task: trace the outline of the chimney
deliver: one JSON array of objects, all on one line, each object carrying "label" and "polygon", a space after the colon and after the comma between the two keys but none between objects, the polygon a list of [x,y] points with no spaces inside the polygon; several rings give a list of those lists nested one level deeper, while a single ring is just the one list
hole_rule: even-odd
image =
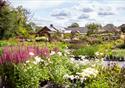
[{"label": "chimney", "polygon": [[54,24],[50,24],[50,28],[51,27],[57,31],[59,30],[57,29],[52,25]]},{"label": "chimney", "polygon": [[54,24],[50,24],[50,27],[54,28],[56,31],[56,28],[52,25]]},{"label": "chimney", "polygon": [[50,24],[50,27],[54,27],[53,24]]}]

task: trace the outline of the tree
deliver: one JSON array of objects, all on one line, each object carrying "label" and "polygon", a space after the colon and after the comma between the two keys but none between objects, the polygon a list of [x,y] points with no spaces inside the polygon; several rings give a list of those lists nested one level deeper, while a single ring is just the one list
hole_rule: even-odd
[{"label": "tree", "polygon": [[28,16],[29,12],[25,9],[22,8],[22,6],[20,6],[17,8],[13,8],[10,6],[6,4],[5,5],[4,7],[0,9],[0,39],[6,39],[17,36],[17,35],[26,36],[24,37],[28,36],[28,32],[32,29],[30,26],[30,25],[27,21]]},{"label": "tree", "polygon": [[87,35],[89,35],[97,32],[99,27],[101,27],[101,25],[93,23],[89,23],[91,24],[87,24],[86,26],[88,29]]},{"label": "tree", "polygon": [[73,23],[69,26],[68,27],[68,28],[79,27],[79,24],[77,23]]},{"label": "tree", "polygon": [[40,31],[43,27],[41,26],[36,26],[35,31],[36,32]]},{"label": "tree", "polygon": [[124,45],[125,43],[125,24],[122,24],[120,27],[120,29],[122,33],[120,37],[122,37],[120,38],[124,40]]},{"label": "tree", "polygon": [[[15,16],[17,15],[12,11],[11,11],[10,7],[7,5],[5,6],[2,8],[1,7],[0,14],[0,39],[3,39],[6,35],[6,38],[10,38],[9,37],[14,35],[16,33],[13,34],[14,31],[15,33],[14,28],[16,28],[14,24],[16,23],[16,19]],[[15,18],[15,19],[14,19],[14,18]]]},{"label": "tree", "polygon": [[121,32],[125,33],[125,24],[122,24],[120,27]]}]

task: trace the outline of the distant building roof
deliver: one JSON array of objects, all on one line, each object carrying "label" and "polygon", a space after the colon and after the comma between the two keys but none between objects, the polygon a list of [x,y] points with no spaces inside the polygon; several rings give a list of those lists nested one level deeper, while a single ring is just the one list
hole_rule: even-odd
[{"label": "distant building roof", "polygon": [[120,31],[119,28],[118,28],[112,24],[108,24],[106,25],[105,25],[102,29],[108,32],[119,32]]},{"label": "distant building roof", "polygon": [[63,33],[65,30],[65,28],[60,26],[53,26],[52,24],[49,26],[45,26],[40,30],[36,33],[39,34],[47,32],[49,33],[58,32],[56,31]]},{"label": "distant building roof", "polygon": [[75,32],[79,31],[81,33],[87,33],[88,29],[85,27],[75,27],[73,28],[65,28],[65,31]]}]

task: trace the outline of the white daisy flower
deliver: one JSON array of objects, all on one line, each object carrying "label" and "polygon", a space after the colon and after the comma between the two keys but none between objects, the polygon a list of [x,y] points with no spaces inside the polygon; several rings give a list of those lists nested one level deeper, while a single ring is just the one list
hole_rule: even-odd
[{"label": "white daisy flower", "polygon": [[50,55],[54,55],[55,53],[55,51],[51,51]]},{"label": "white daisy flower", "polygon": [[37,64],[44,61],[45,60],[41,59],[41,57],[37,56],[34,58],[35,60],[33,63]]},{"label": "white daisy flower", "polygon": [[60,56],[62,56],[62,53],[60,52],[56,53]]}]

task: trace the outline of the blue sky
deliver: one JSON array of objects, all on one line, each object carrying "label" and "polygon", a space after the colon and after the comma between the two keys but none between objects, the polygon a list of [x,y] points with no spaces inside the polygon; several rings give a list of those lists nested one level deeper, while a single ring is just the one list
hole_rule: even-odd
[{"label": "blue sky", "polygon": [[29,10],[30,10],[32,17],[33,15],[32,21],[33,21],[38,25],[48,25],[52,24],[62,26],[67,26],[71,24],[72,23],[76,22],[80,24],[80,26],[84,26],[85,24],[93,22],[102,24],[103,25],[110,23],[112,23],[117,26],[122,24],[125,23],[125,1],[123,0],[8,0],[10,1],[12,6],[16,7],[20,5],[21,5],[25,8]]}]

